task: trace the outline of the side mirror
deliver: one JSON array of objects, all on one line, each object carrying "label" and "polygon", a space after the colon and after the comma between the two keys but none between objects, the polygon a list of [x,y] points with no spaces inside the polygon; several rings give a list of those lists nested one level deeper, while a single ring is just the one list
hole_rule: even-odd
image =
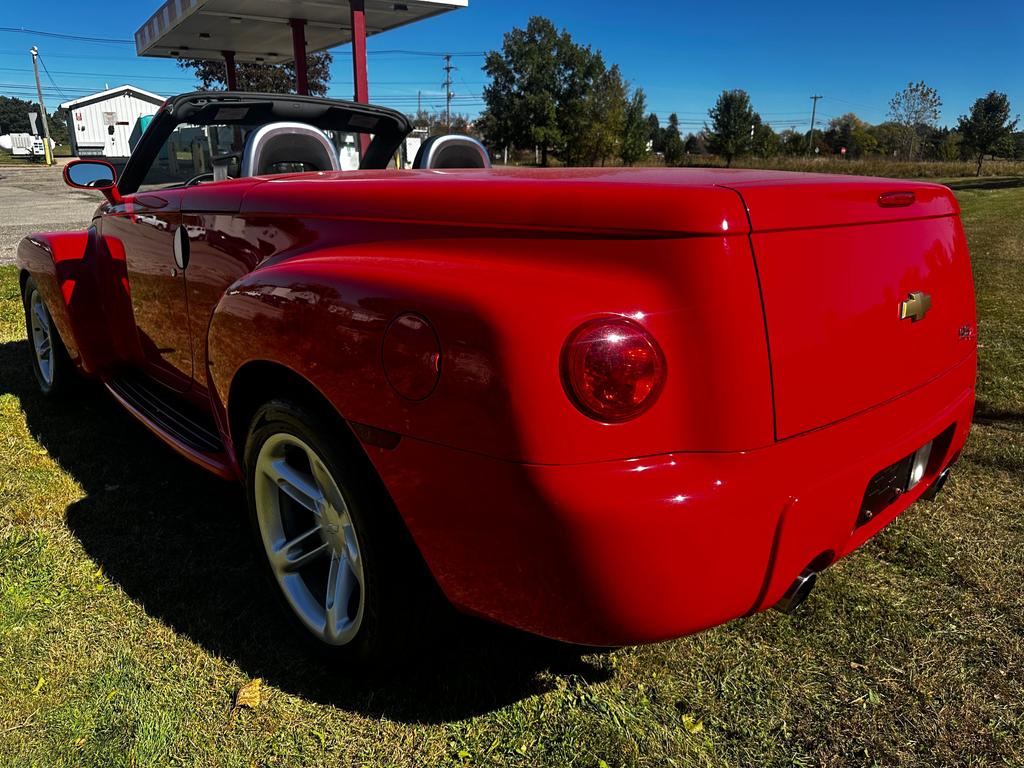
[{"label": "side mirror", "polygon": [[102,191],[107,198],[113,203],[119,202],[120,198],[116,186],[117,172],[113,166],[104,160],[74,160],[66,165],[63,172],[65,183],[72,188]]}]

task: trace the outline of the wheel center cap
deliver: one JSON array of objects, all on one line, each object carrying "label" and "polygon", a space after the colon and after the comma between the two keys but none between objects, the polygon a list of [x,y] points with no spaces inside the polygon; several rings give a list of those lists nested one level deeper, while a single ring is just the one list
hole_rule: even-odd
[{"label": "wheel center cap", "polygon": [[324,527],[328,534],[335,535],[338,533],[340,529],[338,525],[333,523],[329,523]]}]

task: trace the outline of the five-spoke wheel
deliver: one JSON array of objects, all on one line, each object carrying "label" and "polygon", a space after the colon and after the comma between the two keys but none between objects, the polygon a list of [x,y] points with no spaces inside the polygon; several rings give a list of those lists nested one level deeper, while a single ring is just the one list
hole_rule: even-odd
[{"label": "five-spoke wheel", "polygon": [[408,655],[410,642],[422,647],[421,619],[434,603],[431,579],[390,498],[348,426],[327,403],[311,404],[308,399],[274,399],[257,409],[251,418],[244,457],[248,503],[257,547],[273,589],[298,632],[320,653],[345,662],[356,662],[355,668],[386,664]]},{"label": "five-spoke wheel", "polygon": [[23,299],[26,326],[30,348],[32,369],[41,392],[46,395],[55,394],[69,386],[71,379],[76,375],[65,347],[51,316],[39,287],[33,278],[29,277],[24,284]]},{"label": "five-spoke wheel", "polygon": [[327,645],[344,645],[358,633],[363,615],[364,577],[358,535],[344,495],[322,459],[306,442],[291,434],[277,433],[263,443],[256,460],[254,498],[260,533],[273,574],[286,600],[304,626]]}]

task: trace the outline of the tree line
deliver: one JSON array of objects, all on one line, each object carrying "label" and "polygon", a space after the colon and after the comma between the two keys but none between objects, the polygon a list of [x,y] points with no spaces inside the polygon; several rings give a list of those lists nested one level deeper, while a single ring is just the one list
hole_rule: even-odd
[{"label": "tree line", "polygon": [[514,149],[538,152],[540,165],[548,165],[552,157],[566,165],[601,165],[614,161],[630,166],[656,154],[667,165],[682,165],[693,155],[717,155],[729,165],[740,156],[767,158],[779,155],[837,155],[854,159],[878,155],[903,160],[975,160],[979,175],[985,156],[1024,159],[1024,132],[1018,132],[1007,95],[993,91],[976,101],[968,114],[960,117],[955,128],[940,127],[941,97],[925,82],[911,83],[892,97],[887,121],[873,126],[850,112],[830,119],[825,129],[791,127],[778,131],[758,114],[745,90],[724,90],[708,113],[708,120],[702,129],[683,136],[678,115],[670,114],[665,122],[647,110],[644,90],[625,81],[617,65],[608,65],[600,51],[575,42],[566,30],[559,32],[549,19],[533,16],[524,29],[516,28],[505,35],[501,50],[488,52],[483,69],[491,80],[484,90],[485,110],[475,126],[493,153]]},{"label": "tree line", "polygon": [[[0,134],[17,133],[30,133],[29,112],[41,113],[37,102],[0,95]],[[66,144],[68,140],[66,121],[66,111],[58,109],[48,115],[48,126],[50,131],[51,139],[58,144]],[[37,129],[41,135],[43,129],[41,122],[37,120]]]},{"label": "tree line", "polygon": [[[449,124],[438,115],[420,111],[412,123],[433,133],[470,133],[482,139],[493,154],[535,152],[540,165],[548,165],[553,158],[565,166],[648,163],[653,155],[667,166],[681,165],[700,155],[718,156],[729,166],[738,157],[804,156],[885,157],[903,160],[974,160],[979,176],[986,156],[1024,159],[1024,137],[1006,94],[993,91],[976,100],[953,128],[939,126],[942,102],[938,92],[923,82],[910,83],[891,98],[887,121],[872,125],[851,112],[830,119],[823,129],[792,126],[778,131],[756,111],[744,90],[724,90],[710,110],[703,129],[683,135],[677,113],[664,120],[647,110],[645,92],[624,79],[618,65],[608,63],[600,51],[574,41],[566,30],[558,31],[550,20],[539,16],[505,34],[501,50],[488,52],[482,69],[491,80],[482,93],[486,107],[477,121],[455,114]],[[240,89],[261,92],[288,92],[295,89],[294,65],[240,64],[237,71]],[[28,132],[28,113],[39,109],[32,102],[0,95],[0,132]],[[196,76],[201,88],[214,89],[226,87],[224,63],[180,58],[178,65]],[[310,91],[315,95],[327,95],[333,56],[323,51],[308,57]],[[64,114],[59,110],[50,116],[50,133],[59,144],[68,141]]]}]

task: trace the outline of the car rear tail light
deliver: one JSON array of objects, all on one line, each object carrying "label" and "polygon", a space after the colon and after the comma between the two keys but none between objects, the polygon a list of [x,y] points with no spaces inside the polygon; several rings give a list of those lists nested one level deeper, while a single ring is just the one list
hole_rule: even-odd
[{"label": "car rear tail light", "polygon": [[664,384],[666,367],[662,352],[651,335],[639,325],[624,319],[616,318],[590,322],[577,329],[568,339],[563,350],[562,365],[563,384],[570,399],[579,410],[591,418],[605,423],[620,423],[637,417],[654,404]]}]

